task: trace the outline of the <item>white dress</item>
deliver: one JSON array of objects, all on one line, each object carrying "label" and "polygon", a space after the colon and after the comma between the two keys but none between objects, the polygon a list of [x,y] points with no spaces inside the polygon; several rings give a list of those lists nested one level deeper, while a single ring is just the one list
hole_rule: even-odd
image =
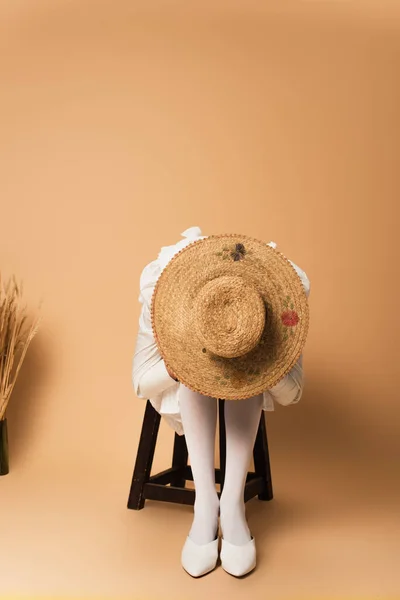
[{"label": "white dress", "polygon": [[[161,247],[158,257],[145,266],[140,277],[140,288],[139,301],[142,305],[133,361],[132,376],[133,384],[136,396],[140,398],[149,399],[152,405],[179,436],[184,434],[180,413],[179,396],[181,383],[177,382],[169,375],[155,341],[151,325],[150,310],[151,299],[155,284],[162,271],[176,252],[194,240],[205,238],[199,227],[193,226],[181,233],[183,238],[174,245]],[[274,401],[284,406],[299,402],[303,389],[303,379],[302,356],[288,375],[275,386],[263,392],[263,410],[274,411]],[[300,277],[308,297],[310,290],[310,282],[305,273],[296,265],[290,261]],[[275,242],[270,242],[269,246],[276,247]]]}]

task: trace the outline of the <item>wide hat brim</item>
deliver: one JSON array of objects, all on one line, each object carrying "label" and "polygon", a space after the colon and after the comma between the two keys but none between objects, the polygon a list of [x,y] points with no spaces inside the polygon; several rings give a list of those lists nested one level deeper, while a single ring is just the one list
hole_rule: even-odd
[{"label": "wide hat brim", "polygon": [[[154,289],[151,302],[151,320],[156,343],[166,365],[185,386],[204,395],[229,400],[245,399],[259,394],[274,386],[290,371],[301,355],[307,336],[309,324],[309,307],[306,293],[300,278],[290,261],[281,253],[266,243],[248,236],[237,234],[220,234],[193,241],[175,254],[160,274]],[[194,321],[196,300],[206,284],[224,276],[240,277],[249,288],[257,290],[264,303],[265,311],[265,321],[259,342],[245,355],[226,358],[208,350],[199,336]]]}]

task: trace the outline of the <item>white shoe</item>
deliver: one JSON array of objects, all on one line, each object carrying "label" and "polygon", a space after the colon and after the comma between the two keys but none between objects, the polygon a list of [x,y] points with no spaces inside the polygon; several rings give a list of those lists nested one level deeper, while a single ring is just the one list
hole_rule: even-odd
[{"label": "white shoe", "polygon": [[183,547],[181,557],[181,564],[185,571],[193,577],[200,577],[214,570],[216,566],[218,558],[218,537],[212,542],[202,545],[197,544],[188,536]]},{"label": "white shoe", "polygon": [[256,548],[253,536],[250,541],[241,546],[233,545],[222,538],[221,552],[220,555],[222,568],[228,573],[236,577],[241,577],[251,572],[256,566]]}]

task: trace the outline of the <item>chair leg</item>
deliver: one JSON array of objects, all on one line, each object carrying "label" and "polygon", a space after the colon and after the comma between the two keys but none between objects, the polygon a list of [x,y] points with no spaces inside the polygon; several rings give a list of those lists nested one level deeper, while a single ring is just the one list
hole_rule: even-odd
[{"label": "chair leg", "polygon": [[219,414],[219,445],[220,467],[220,494],[222,493],[224,484],[226,467],[226,436],[225,415],[224,411],[225,405],[225,401],[221,399],[218,400]]},{"label": "chair leg", "polygon": [[269,454],[265,418],[264,411],[261,416],[259,427],[257,434],[253,453],[255,470],[257,476],[261,477],[264,483],[264,490],[258,495],[258,499],[267,501],[273,499],[272,479],[271,474]]},{"label": "chair leg", "polygon": [[[188,451],[185,437],[184,435],[180,436],[175,433],[172,464],[172,468],[181,467],[183,472],[188,463]],[[181,488],[185,488],[186,481],[183,475],[179,475],[171,478],[171,485],[175,487]]]},{"label": "chair leg", "polygon": [[148,400],[147,402],[137,454],[128,501],[128,508],[135,510],[143,509],[145,501],[144,494],[144,487],[150,477],[154,456],[161,417]]}]

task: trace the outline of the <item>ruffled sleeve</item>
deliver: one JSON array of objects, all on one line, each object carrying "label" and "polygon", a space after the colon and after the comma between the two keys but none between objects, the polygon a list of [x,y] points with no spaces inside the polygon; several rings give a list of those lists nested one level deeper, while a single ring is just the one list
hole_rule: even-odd
[{"label": "ruffled sleeve", "polygon": [[132,370],[132,379],[135,392],[139,398],[151,398],[156,397],[173,385],[177,383],[169,374],[156,344],[152,328],[150,311],[151,305],[151,300],[155,285],[160,273],[160,266],[157,259],[145,266],[140,277],[140,288],[139,301],[142,305],[139,321],[139,326],[136,341]]},{"label": "ruffled sleeve", "polygon": [[268,390],[273,400],[279,404],[285,406],[292,404],[298,403],[302,397],[304,380],[303,379],[302,355],[288,374],[275,386]]},{"label": "ruffled sleeve", "polygon": [[162,246],[159,252],[157,259],[157,264],[161,274],[161,272],[166,266],[175,254],[181,250],[184,247],[193,241],[207,237],[202,234],[200,227],[196,226],[192,226],[187,229],[181,233],[183,239],[179,240],[176,244],[166,246]]},{"label": "ruffled sleeve", "polygon": [[311,286],[310,281],[308,277],[304,271],[297,265],[293,262],[289,261],[295,269],[301,280],[307,296],[308,297],[310,293],[310,288]]}]

